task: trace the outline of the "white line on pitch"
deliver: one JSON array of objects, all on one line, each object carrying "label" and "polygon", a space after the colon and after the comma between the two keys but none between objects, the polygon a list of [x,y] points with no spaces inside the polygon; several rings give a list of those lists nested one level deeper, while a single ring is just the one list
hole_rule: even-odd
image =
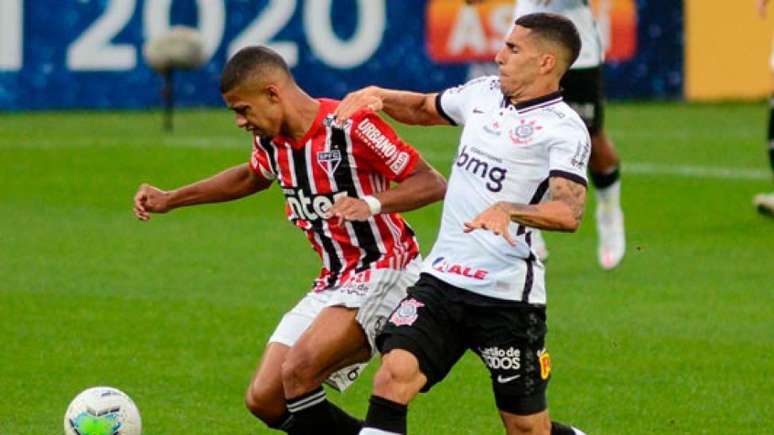
[{"label": "white line on pitch", "polygon": [[709,178],[726,179],[749,180],[762,180],[771,179],[772,175],[771,171],[746,168],[720,167],[710,166],[688,165],[675,165],[652,163],[623,162],[622,171],[625,174],[664,175],[679,176],[691,178]]}]

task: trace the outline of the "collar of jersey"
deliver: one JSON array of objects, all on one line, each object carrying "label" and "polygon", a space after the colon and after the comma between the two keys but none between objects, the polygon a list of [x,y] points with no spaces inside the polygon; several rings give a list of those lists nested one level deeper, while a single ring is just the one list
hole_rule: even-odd
[{"label": "collar of jersey", "polygon": [[548,106],[563,101],[561,91],[557,91],[549,94],[514,104],[510,100],[507,96],[503,95],[503,103],[505,107],[512,106],[520,113]]},{"label": "collar of jersey", "polygon": [[299,141],[295,141],[294,139],[280,135],[274,137],[272,141],[279,144],[282,143],[288,143],[292,147],[297,149],[303,147],[313,136],[323,124],[323,119],[328,113],[332,112],[336,102],[335,100],[321,98],[316,100],[320,103],[317,115],[310,128]]}]

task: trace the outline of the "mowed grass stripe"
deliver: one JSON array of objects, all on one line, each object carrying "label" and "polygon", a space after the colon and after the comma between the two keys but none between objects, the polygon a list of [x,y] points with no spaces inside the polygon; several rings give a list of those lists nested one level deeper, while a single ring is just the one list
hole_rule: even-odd
[{"label": "mowed grass stripe", "polygon": [[[161,133],[158,112],[5,114],[0,127],[0,273],[0,434],[60,434],[65,405],[78,391],[95,384],[110,384],[128,391],[140,407],[147,434],[268,434],[244,409],[241,399],[262,347],[282,314],[306,291],[320,264],[301,233],[285,221],[279,189],[235,203],[182,209],[141,224],[130,215],[131,198],[138,183],[145,180],[169,188],[207,176],[248,158],[250,143],[225,110],[180,112],[174,134]],[[547,234],[551,257],[548,265],[549,325],[548,347],[555,364],[549,395],[553,416],[595,434],[706,433],[760,433],[761,422],[773,420],[774,384],[764,375],[774,368],[770,359],[774,269],[774,221],[755,214],[749,202],[755,192],[773,189],[767,177],[727,178],[650,173],[635,166],[721,168],[766,175],[765,104],[691,105],[687,104],[611,104],[607,122],[624,159],[624,196],[629,252],[621,268],[607,274],[596,267],[593,193],[578,234]],[[467,355],[444,382],[412,404],[409,420],[413,434],[502,434],[486,371],[476,357]],[[458,142],[456,128],[398,128],[407,140],[420,146],[433,164],[447,174]],[[360,417],[365,414],[374,364],[361,381],[344,394],[330,393],[332,399]],[[426,253],[436,235],[441,205],[407,214]]]}]

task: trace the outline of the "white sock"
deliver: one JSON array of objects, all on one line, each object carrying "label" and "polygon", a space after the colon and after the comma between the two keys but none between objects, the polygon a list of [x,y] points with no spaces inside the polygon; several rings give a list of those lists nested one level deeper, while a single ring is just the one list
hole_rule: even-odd
[{"label": "white sock", "polygon": [[359,435],[402,435],[397,433],[385,431],[378,429],[374,428],[364,427],[359,433]]},{"label": "white sock", "polygon": [[571,427],[572,429],[575,433],[575,435],[586,435],[586,433],[575,427]]},{"label": "white sock", "polygon": [[611,185],[603,189],[597,188],[596,192],[598,203],[607,207],[614,208],[620,208],[620,201],[621,183],[620,179]]}]

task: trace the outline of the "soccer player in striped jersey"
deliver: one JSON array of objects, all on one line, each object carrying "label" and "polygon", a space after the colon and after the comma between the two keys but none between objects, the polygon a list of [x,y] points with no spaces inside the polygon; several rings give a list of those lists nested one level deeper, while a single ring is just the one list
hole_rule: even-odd
[{"label": "soccer player in striped jersey", "polygon": [[[753,198],[753,202],[756,208],[762,213],[774,217],[774,192],[762,193],[758,194]],[[770,162],[772,170],[774,171],[774,92],[773,90],[770,102],[768,132],[768,149]],[[761,18],[765,18],[767,12],[768,0],[758,0],[757,5]],[[773,43],[770,65],[774,72],[774,45]]]},{"label": "soccer player in striped jersey", "polygon": [[422,125],[463,125],[456,156],[449,179],[438,237],[423,266],[421,277],[391,316],[376,342],[384,358],[374,380],[374,389],[362,435],[405,435],[408,404],[420,392],[426,392],[443,379],[468,349],[477,354],[489,371],[497,408],[508,435],[580,435],[582,431],[550,420],[545,394],[551,374],[551,360],[545,347],[546,309],[545,270],[532,245],[533,229],[573,232],[579,227],[585,205],[590,138],[583,120],[562,98],[559,81],[580,52],[580,37],[571,21],[559,15],[538,13],[520,17],[495,58],[500,76],[482,77],[439,93],[426,94],[370,87],[348,95],[337,110],[337,119],[346,119],[362,107],[382,109],[399,122]]},{"label": "soccer player in striped jersey", "polygon": [[183,206],[232,200],[260,192],[276,182],[285,194],[287,219],[304,232],[323,265],[308,294],[280,321],[266,348],[245,396],[248,409],[270,427],[291,434],[357,434],[362,423],[327,401],[321,384],[325,381],[340,390],[349,386],[375,350],[374,340],[392,310],[405,295],[405,289],[417,279],[422,260],[414,233],[398,212],[415,209],[443,198],[446,180],[431,167],[376,114],[368,110],[358,111],[348,122],[338,125],[332,121],[338,101],[312,98],[297,85],[283,59],[270,49],[255,46],[242,49],[226,64],[221,80],[221,92],[228,107],[235,113],[237,126],[252,133],[253,149],[250,161],[179,189],[165,191],[143,183],[134,198],[134,213],[143,221],[150,219],[150,213],[162,213]]}]

